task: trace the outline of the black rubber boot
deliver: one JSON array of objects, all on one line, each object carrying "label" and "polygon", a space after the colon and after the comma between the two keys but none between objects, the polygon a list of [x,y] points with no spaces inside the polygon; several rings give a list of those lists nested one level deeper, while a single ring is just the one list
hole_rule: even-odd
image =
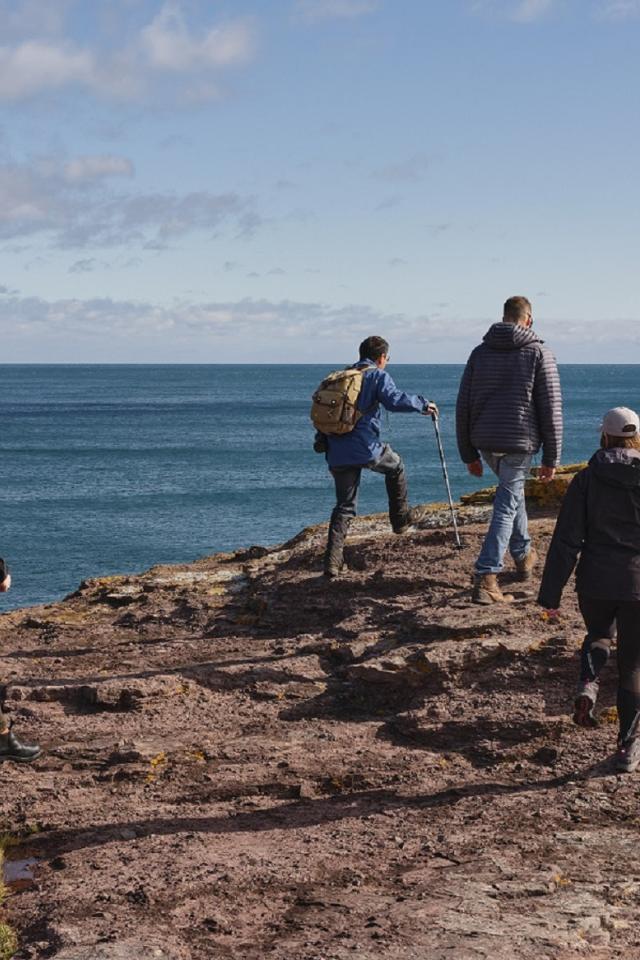
[{"label": "black rubber boot", "polygon": [[331,579],[339,576],[344,566],[344,544],[351,518],[334,510],[331,517],[327,545],[324,557],[324,576]]},{"label": "black rubber boot", "polygon": [[37,759],[41,754],[41,749],[39,745],[28,745],[21,742],[12,731],[13,723],[12,721],[6,733],[0,733],[0,762],[9,760],[21,763],[30,763]]},{"label": "black rubber boot", "polygon": [[406,474],[402,462],[399,468],[395,473],[385,475],[385,482],[389,504],[389,516],[392,528],[395,533],[403,533],[411,524],[411,512],[408,499],[408,492]]}]

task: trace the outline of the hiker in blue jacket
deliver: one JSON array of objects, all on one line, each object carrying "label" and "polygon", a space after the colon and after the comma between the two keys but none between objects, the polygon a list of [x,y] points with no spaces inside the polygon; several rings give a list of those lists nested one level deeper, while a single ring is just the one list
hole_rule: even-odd
[{"label": "hiker in blue jacket", "polygon": [[340,435],[316,433],[314,447],[317,452],[325,452],[329,468],[334,478],[336,491],[336,505],[331,515],[328,539],[324,560],[324,575],[330,579],[339,576],[344,564],[343,556],[344,544],[349,525],[356,513],[358,492],[362,468],[384,475],[389,504],[389,517],[394,534],[403,534],[410,528],[412,517],[409,505],[406,475],[402,459],[390,446],[381,441],[381,406],[392,412],[416,412],[427,415],[438,414],[437,406],[420,395],[412,395],[398,390],[385,368],[389,360],[389,344],[380,336],[370,336],[361,343],[359,349],[359,360],[353,367],[365,370],[357,406],[362,415],[350,432]]}]

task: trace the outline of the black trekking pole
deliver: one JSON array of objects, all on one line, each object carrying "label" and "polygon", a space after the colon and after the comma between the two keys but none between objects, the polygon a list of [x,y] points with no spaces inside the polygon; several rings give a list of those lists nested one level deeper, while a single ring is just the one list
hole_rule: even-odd
[{"label": "black trekking pole", "polygon": [[440,434],[438,418],[437,414],[433,413],[431,415],[434,425],[439,454],[450,507],[455,535],[456,543],[458,549],[463,549],[463,545],[460,538],[458,528],[454,507],[446,464],[443,447]]}]

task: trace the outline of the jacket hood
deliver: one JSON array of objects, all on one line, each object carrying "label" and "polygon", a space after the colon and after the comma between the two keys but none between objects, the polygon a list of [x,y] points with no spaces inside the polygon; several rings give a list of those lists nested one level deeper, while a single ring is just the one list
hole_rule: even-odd
[{"label": "jacket hood", "polygon": [[606,450],[599,450],[592,457],[589,464],[595,475],[604,482],[613,486],[629,488],[640,488],[640,450],[619,448],[613,448]]},{"label": "jacket hood", "polygon": [[525,327],[512,323],[501,321],[491,326],[483,338],[483,342],[492,349],[508,351],[518,349],[531,344],[545,342],[529,327]]}]

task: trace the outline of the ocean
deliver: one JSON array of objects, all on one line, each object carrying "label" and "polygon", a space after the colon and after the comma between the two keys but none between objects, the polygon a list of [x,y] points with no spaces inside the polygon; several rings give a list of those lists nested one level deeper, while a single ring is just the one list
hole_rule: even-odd
[{"label": "ocean", "polygon": [[[327,519],[333,505],[333,485],[323,458],[312,451],[313,432],[308,417],[311,392],[332,365],[1,365],[0,394],[3,414],[0,441],[0,501],[2,518],[0,554],[10,562],[14,586],[0,598],[0,610],[53,601],[74,590],[85,577],[139,571],[157,563],[187,562],[200,556],[254,544],[273,544],[289,538],[305,526]],[[565,411],[565,464],[586,459],[598,445],[600,417],[609,407],[622,404],[639,409],[639,365],[561,366]],[[462,365],[389,365],[389,371],[400,388],[425,395],[440,404],[442,436],[455,498],[491,481],[471,479],[457,456],[453,412]],[[445,496],[432,420],[416,415],[390,414],[385,421],[385,437],[405,458],[412,502],[439,500]],[[359,511],[370,512],[385,509],[383,479],[364,472]]]}]

